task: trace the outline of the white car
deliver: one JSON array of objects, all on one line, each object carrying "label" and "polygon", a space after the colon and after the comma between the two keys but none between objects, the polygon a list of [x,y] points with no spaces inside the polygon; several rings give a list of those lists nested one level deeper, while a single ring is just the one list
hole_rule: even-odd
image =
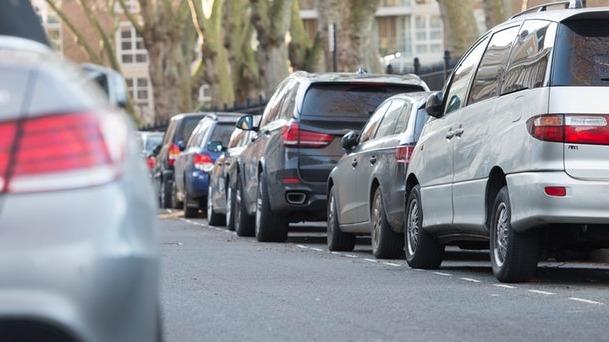
[{"label": "white car", "polygon": [[63,60],[45,45],[31,40],[0,35],[0,341],[158,341],[162,339],[159,300],[159,274],[160,254],[155,196],[149,177],[141,177],[147,170],[134,136],[133,124],[125,113],[111,106],[101,91],[74,66]]},{"label": "white car", "polygon": [[548,256],[566,250],[584,251],[609,246],[609,160],[609,73],[607,49],[609,42],[609,10],[578,8],[552,10],[546,5],[516,16],[483,35],[462,58],[442,92],[429,97],[426,109],[431,116],[413,153],[407,177],[407,188],[405,250],[408,263],[414,268],[436,268],[441,264],[444,246],[450,244],[466,247],[489,247],[493,272],[498,280],[506,282],[528,281],[532,278],[541,255]]}]

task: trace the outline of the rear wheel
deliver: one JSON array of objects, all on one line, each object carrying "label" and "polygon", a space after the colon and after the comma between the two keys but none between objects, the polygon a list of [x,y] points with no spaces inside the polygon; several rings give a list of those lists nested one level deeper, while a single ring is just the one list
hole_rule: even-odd
[{"label": "rear wheel", "polygon": [[183,205],[183,202],[178,200],[177,189],[177,184],[175,180],[174,181],[170,183],[172,183],[171,189],[172,187],[171,194],[171,207],[175,209],[182,209]]},{"label": "rear wheel", "polygon": [[194,218],[198,217],[199,206],[198,205],[198,200],[196,206],[194,206],[190,203],[191,201],[187,190],[185,187],[184,200],[184,206],[183,211],[184,209],[184,217],[187,218]]},{"label": "rear wheel", "polygon": [[208,186],[207,207],[207,216],[208,224],[215,226],[219,226],[224,224],[224,215],[214,212],[213,203],[213,188],[211,184]]},{"label": "rear wheel", "polygon": [[376,189],[374,196],[370,215],[372,228],[371,236],[372,250],[375,257],[382,259],[394,259],[401,258],[404,253],[404,239],[403,234],[400,234],[393,231],[387,220],[380,187]]},{"label": "rear wheel", "polygon": [[243,195],[243,186],[240,181],[241,180],[237,179],[235,191],[235,231],[238,236],[254,236],[255,234],[254,218],[248,214],[247,210],[245,206]]},{"label": "rear wheel", "polygon": [[405,240],[405,251],[407,263],[413,268],[426,269],[434,269],[439,267],[442,261],[444,250],[444,246],[440,244],[436,237],[426,231],[422,228],[423,216],[423,212],[421,203],[420,188],[417,184],[410,192],[406,204],[406,209],[405,232],[404,236]]},{"label": "rear wheel", "polygon": [[234,212],[235,204],[235,198],[234,193],[230,184],[227,184],[226,189],[226,226],[228,230],[233,231],[235,230]]},{"label": "rear wheel", "polygon": [[539,231],[535,230],[523,233],[519,233],[513,230],[511,224],[511,209],[509,201],[509,195],[507,186],[504,186],[497,195],[491,211],[490,242],[490,253],[493,272],[497,279],[502,282],[525,282],[531,280],[536,269],[540,253],[540,236]]},{"label": "rear wheel", "polygon": [[258,241],[263,242],[286,242],[288,235],[288,219],[284,216],[273,212],[270,206],[270,202],[267,185],[266,177],[262,173],[259,178],[258,187],[258,192],[256,204],[257,207],[255,221],[255,234]]},{"label": "rear wheel", "polygon": [[166,209],[170,209],[171,207],[171,196],[172,192],[171,185],[164,177],[160,181],[159,191],[160,199],[160,207]]},{"label": "rear wheel", "polygon": [[331,187],[329,194],[327,208],[327,243],[329,251],[353,251],[355,244],[355,235],[348,233],[341,232],[338,221],[334,187]]}]

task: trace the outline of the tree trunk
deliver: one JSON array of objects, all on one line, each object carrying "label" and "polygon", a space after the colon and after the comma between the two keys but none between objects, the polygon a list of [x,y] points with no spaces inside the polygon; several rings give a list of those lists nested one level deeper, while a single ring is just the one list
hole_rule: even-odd
[{"label": "tree trunk", "polygon": [[512,5],[510,1],[506,0],[483,0],[484,9],[485,15],[485,21],[487,29],[493,28],[504,21],[510,16],[512,15]]},{"label": "tree trunk", "polygon": [[472,9],[474,6],[474,0],[437,0],[440,9],[440,13],[443,23],[444,29],[445,45],[453,56],[460,56],[464,54],[469,47],[479,36],[475,18]]}]

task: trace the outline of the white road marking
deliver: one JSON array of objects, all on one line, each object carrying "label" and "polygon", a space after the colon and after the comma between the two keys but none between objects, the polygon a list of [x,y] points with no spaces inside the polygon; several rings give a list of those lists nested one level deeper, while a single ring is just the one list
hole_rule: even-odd
[{"label": "white road marking", "polygon": [[517,287],[513,286],[504,284],[493,284],[493,286],[498,287],[510,289],[514,289]]},{"label": "white road marking", "polygon": [[539,294],[550,295],[555,295],[556,293],[549,292],[545,291],[535,290],[527,290],[530,292]]},{"label": "white road marking", "polygon": [[310,247],[306,246],[298,244],[299,245],[296,245],[298,248],[307,249]]},{"label": "white road marking", "polygon": [[358,258],[358,256],[356,255],[348,254],[344,254],[344,256],[351,258]]},{"label": "white road marking", "polygon": [[342,255],[342,253],[334,251],[332,251],[331,254],[338,255]]},{"label": "white road marking", "polygon": [[394,266],[397,267],[401,267],[402,265],[394,263],[387,262],[383,262],[384,265]]},{"label": "white road marking", "polygon": [[470,282],[479,283],[482,281],[470,278],[459,278],[462,280]]},{"label": "white road marking", "polygon": [[432,272],[435,274],[443,276],[451,277],[453,275],[451,274],[439,272]]},{"label": "white road marking", "polygon": [[603,303],[595,301],[584,299],[575,297],[571,297],[568,299],[575,301],[591,304],[600,305],[604,304]]},{"label": "white road marking", "polygon": [[312,250],[320,252],[323,252],[325,250],[318,248],[311,248]]},{"label": "white road marking", "polygon": [[374,259],[366,258],[362,259],[369,262],[377,263],[378,261]]}]

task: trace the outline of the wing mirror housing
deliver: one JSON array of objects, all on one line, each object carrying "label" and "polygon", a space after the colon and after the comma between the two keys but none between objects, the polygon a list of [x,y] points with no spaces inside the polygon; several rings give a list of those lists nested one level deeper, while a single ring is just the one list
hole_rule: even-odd
[{"label": "wing mirror housing", "polygon": [[209,151],[218,152],[222,152],[226,150],[226,149],[223,145],[222,141],[211,141],[207,144],[207,148]]},{"label": "wing mirror housing", "polygon": [[242,116],[237,120],[236,127],[246,131],[257,131],[257,127],[255,127],[254,123],[254,119],[252,115],[251,114],[247,114]]},{"label": "wing mirror housing", "polygon": [[344,150],[348,153],[349,152],[358,145],[359,141],[359,134],[356,132],[352,130],[345,134],[341,139],[341,145]]},{"label": "wing mirror housing", "polygon": [[440,118],[443,114],[443,94],[441,91],[430,95],[427,99],[425,109],[428,115],[436,118]]}]

